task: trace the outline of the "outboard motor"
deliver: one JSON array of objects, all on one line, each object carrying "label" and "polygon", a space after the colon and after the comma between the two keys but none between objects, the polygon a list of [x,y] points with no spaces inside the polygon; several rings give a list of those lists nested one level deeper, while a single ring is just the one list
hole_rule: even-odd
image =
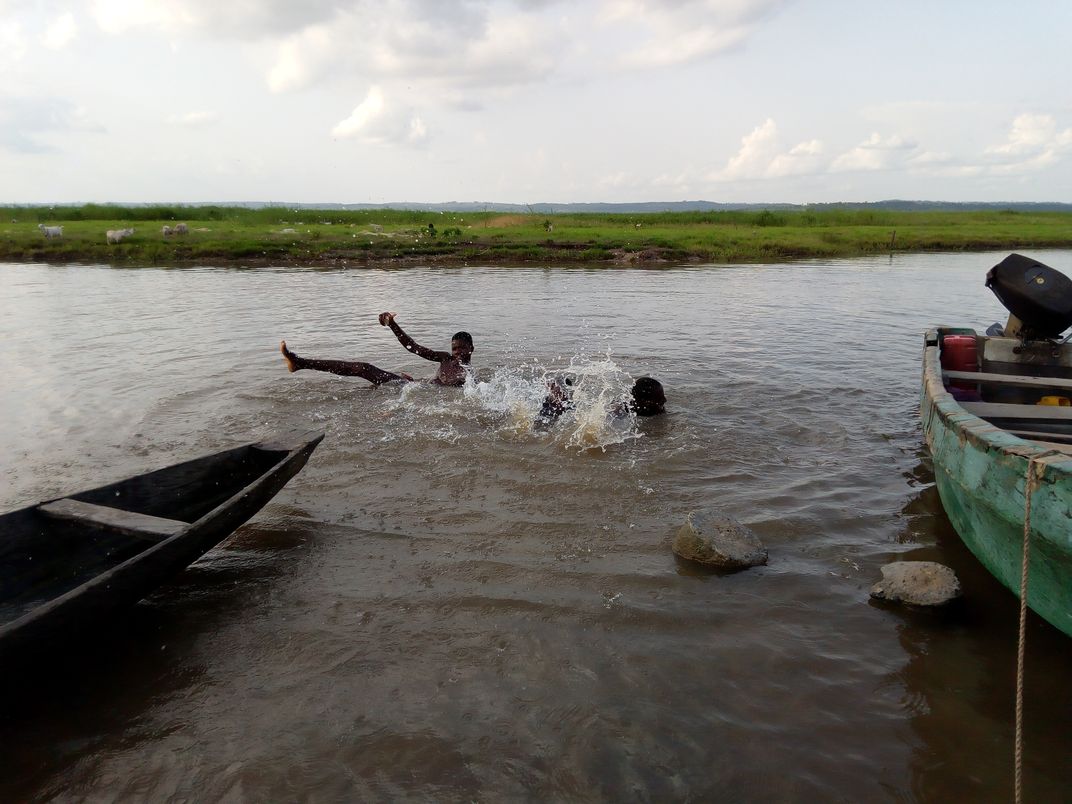
[{"label": "outboard motor", "polygon": [[1023,340],[1056,338],[1072,324],[1072,281],[1062,273],[1033,259],[1012,253],[989,271],[985,283],[994,293],[1011,315],[1004,334],[1009,337],[1020,336]]}]

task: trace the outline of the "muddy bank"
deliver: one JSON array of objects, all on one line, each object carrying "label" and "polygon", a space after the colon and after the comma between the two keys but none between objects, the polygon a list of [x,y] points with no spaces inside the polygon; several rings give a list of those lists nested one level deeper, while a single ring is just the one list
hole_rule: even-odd
[{"label": "muddy bank", "polygon": [[[637,266],[773,263],[803,260],[894,253],[882,249],[828,250],[789,246],[748,253],[651,247],[642,249],[593,247],[586,244],[567,243],[529,247],[494,245],[477,248],[470,246],[422,251],[401,249],[396,251],[362,249],[295,252],[268,247],[262,250],[244,249],[237,252],[225,249],[200,249],[195,252],[181,249],[138,248],[136,244],[112,249],[67,247],[50,244],[29,248],[7,249],[0,242],[0,261],[14,263],[109,265],[127,267],[250,267],[369,268],[402,267],[424,265],[459,266],[481,265],[518,266],[546,265]],[[962,244],[898,250],[898,254],[985,251],[997,248],[1011,250],[1031,248],[1015,242],[1000,244],[990,242],[969,247]]]}]

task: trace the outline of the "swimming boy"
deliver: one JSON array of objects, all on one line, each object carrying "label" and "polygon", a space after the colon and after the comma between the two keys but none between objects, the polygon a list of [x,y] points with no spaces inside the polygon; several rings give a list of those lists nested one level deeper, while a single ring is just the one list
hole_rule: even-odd
[{"label": "swimming boy", "polygon": [[665,413],[666,398],[662,384],[650,376],[643,376],[636,380],[631,390],[631,400],[627,406],[638,416],[653,416]]},{"label": "swimming boy", "polygon": [[[450,352],[432,350],[417,344],[397,323],[393,311],[379,314],[379,324],[390,328],[403,346],[412,353],[427,360],[440,363],[436,375],[431,381],[432,384],[455,387],[464,385],[468,367],[474,348],[472,338],[468,332],[460,331],[452,336]],[[290,372],[306,369],[328,372],[344,376],[356,376],[361,377],[376,385],[392,382],[403,382],[414,381],[409,374],[386,371],[366,362],[301,358],[287,348],[285,341],[281,341],[280,349]]]},{"label": "swimming boy", "polygon": [[[653,378],[645,376],[637,379],[630,391],[630,400],[616,402],[611,407],[610,413],[614,416],[624,416],[631,411],[640,417],[656,416],[665,413],[665,394],[661,383]],[[537,416],[537,424],[550,424],[567,410],[572,408],[571,380],[567,378],[564,387],[556,381],[548,382],[548,393]]]}]

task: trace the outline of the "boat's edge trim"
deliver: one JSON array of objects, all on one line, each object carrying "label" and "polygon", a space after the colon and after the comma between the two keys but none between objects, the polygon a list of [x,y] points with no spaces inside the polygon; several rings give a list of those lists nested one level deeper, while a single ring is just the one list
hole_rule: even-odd
[{"label": "boat's edge trim", "polygon": [[[289,463],[297,463],[297,469],[285,480],[284,484],[303,467],[311,453],[324,437],[324,433],[308,433],[312,437],[304,443],[293,445],[290,451],[257,478],[226,501],[180,531],[138,553],[116,566],[17,618],[0,626],[0,640],[14,634],[67,604],[70,600],[80,597],[96,587],[109,584],[119,574],[134,563],[141,561],[148,555],[165,550],[177,541],[187,537],[237,500],[269,482],[280,468]],[[269,442],[246,445],[258,447]]]}]

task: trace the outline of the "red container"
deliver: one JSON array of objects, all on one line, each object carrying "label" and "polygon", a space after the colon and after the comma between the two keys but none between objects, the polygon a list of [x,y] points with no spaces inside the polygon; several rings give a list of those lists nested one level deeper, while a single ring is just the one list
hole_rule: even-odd
[{"label": "red container", "polygon": [[[947,335],[942,339],[941,364],[943,369],[949,371],[978,372],[978,353],[976,337],[969,335]],[[974,392],[978,390],[976,384],[961,380],[948,382],[949,390],[969,391]]]},{"label": "red container", "polygon": [[978,361],[977,342],[975,336],[967,335],[946,335],[942,340],[941,363],[943,369],[951,371],[978,371]]}]

